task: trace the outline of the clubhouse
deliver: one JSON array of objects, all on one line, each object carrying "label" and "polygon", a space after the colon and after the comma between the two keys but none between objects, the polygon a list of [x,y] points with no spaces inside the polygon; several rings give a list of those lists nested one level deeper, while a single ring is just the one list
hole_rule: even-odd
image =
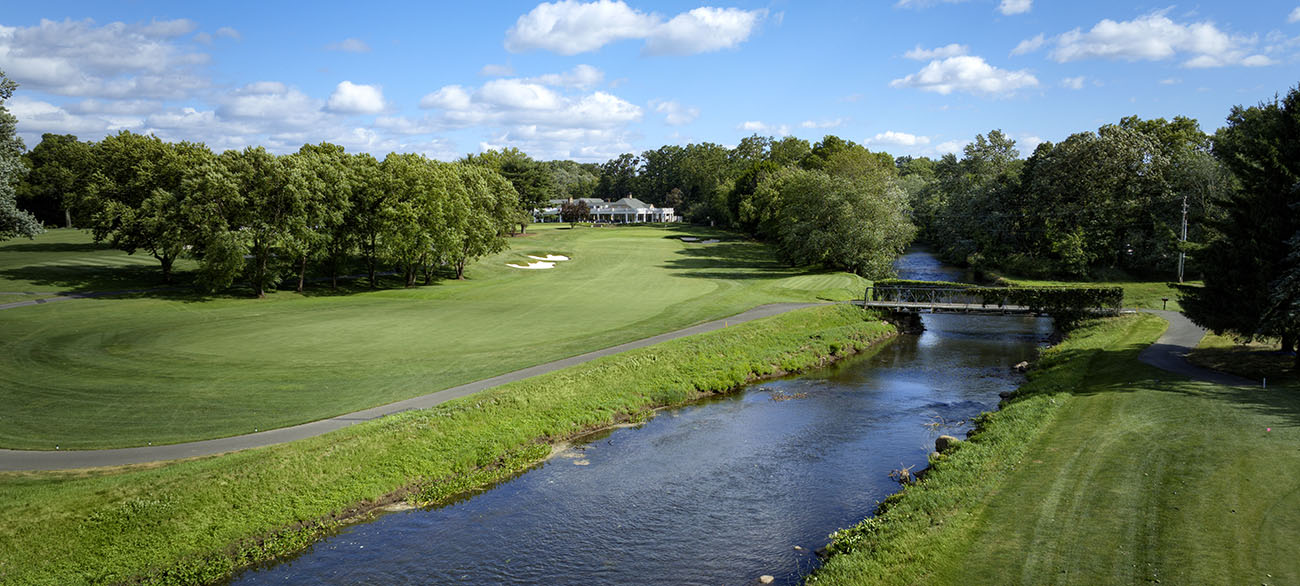
[{"label": "clubhouse", "polygon": [[[586,204],[590,212],[592,221],[614,223],[660,223],[681,221],[672,208],[656,207],[631,197],[626,197],[613,202],[595,198],[582,198],[573,200],[574,203],[582,202]],[[548,200],[548,207],[533,212],[539,222],[560,222],[560,206],[571,201],[567,199]]]}]

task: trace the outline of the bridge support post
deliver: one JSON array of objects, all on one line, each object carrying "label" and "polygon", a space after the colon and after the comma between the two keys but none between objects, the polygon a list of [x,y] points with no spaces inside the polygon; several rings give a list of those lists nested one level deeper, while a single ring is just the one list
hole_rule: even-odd
[{"label": "bridge support post", "polygon": [[908,334],[919,334],[926,330],[919,311],[894,310],[890,312],[886,321],[896,326],[901,333]]}]

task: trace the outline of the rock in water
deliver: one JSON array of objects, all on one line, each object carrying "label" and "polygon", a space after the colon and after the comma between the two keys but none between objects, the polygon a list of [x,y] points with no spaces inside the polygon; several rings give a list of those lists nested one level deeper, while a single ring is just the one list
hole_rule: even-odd
[{"label": "rock in water", "polygon": [[1018,363],[1012,368],[1018,372],[1024,373],[1028,370],[1030,365],[1027,361],[1022,361]]},{"label": "rock in water", "polygon": [[959,438],[947,435],[942,435],[935,439],[935,450],[940,453],[944,453],[950,448],[960,442]]},{"label": "rock in water", "polygon": [[759,578],[759,582],[763,584],[770,584],[774,581],[774,577],[770,575],[764,575]]}]

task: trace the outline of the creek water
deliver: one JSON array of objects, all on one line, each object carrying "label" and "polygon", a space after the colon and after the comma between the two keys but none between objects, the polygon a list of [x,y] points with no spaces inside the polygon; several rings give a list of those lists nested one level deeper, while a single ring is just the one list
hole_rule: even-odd
[{"label": "creek water", "polygon": [[[813,552],[828,543],[828,533],[871,516],[878,502],[899,488],[888,473],[901,468],[923,469],[938,434],[963,436],[976,414],[996,407],[999,392],[1015,388],[1022,380],[1010,367],[1033,357],[1051,330],[1048,319],[926,314],[924,334],[901,336],[866,354],[801,375],[752,385],[744,391],[663,412],[641,426],[592,435],[549,461],[496,486],[446,506],[397,512],[346,528],[291,559],[236,576],[234,584],[632,584],[753,584],[763,574],[775,576],[777,584],[797,584],[820,563]],[[902,279],[957,280],[961,274],[919,250],[901,257],[896,265]]]}]

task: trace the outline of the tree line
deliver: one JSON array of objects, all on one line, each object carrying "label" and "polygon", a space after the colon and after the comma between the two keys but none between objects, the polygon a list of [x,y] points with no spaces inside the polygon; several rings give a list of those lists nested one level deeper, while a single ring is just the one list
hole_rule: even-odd
[{"label": "tree line", "polygon": [[512,184],[498,172],[485,165],[437,162],[415,154],[390,154],[381,161],[368,154],[350,154],[333,144],[305,145],[295,153],[277,156],[258,146],[215,154],[203,143],[172,142],[124,131],[97,142],[79,142],[75,137],[49,135],[27,155],[29,170],[18,192],[43,205],[35,206],[38,217],[52,218],[91,229],[95,239],[130,253],[142,252],[159,260],[164,282],[171,282],[174,263],[184,256],[198,261],[197,285],[211,292],[244,281],[259,298],[283,282],[295,282],[301,292],[310,268],[318,268],[336,287],[339,276],[357,259],[364,265],[371,288],[384,268],[394,269],[407,286],[430,282],[441,269],[459,280],[472,260],[505,249],[505,237],[520,216],[520,199]]}]

